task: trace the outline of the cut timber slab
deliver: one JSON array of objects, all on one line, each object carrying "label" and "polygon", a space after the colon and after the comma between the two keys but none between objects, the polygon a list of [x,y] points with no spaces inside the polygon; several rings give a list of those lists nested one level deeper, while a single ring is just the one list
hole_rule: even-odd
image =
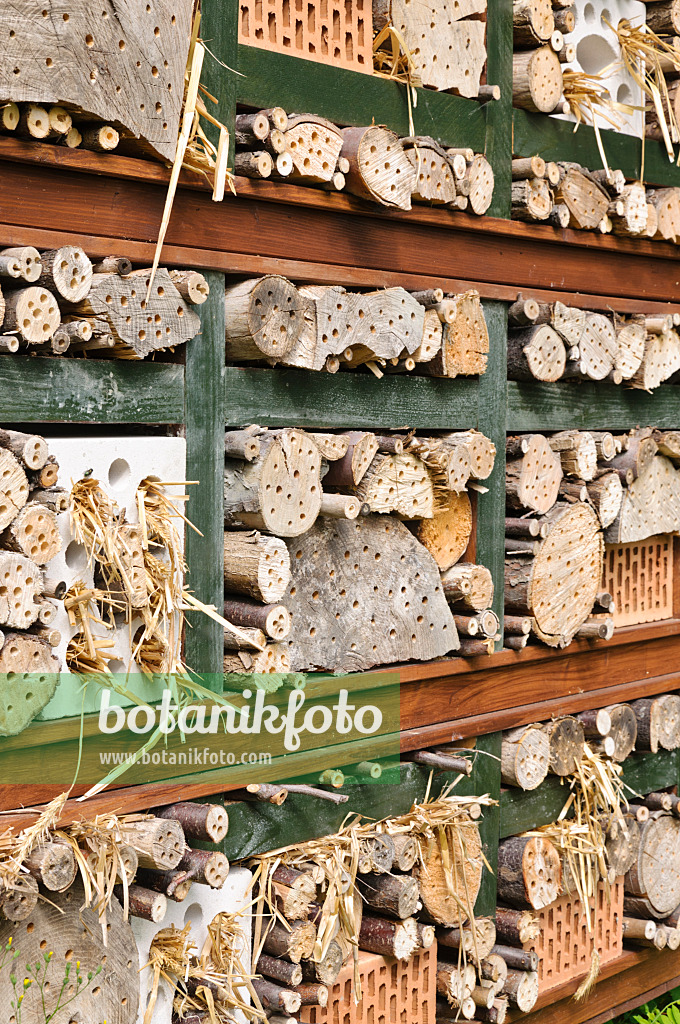
[{"label": "cut timber slab", "polygon": [[[0,940],[4,948],[11,937],[15,947],[22,949],[28,963],[43,962],[43,954],[47,949],[53,953],[55,967],[77,959],[83,977],[100,969],[100,975],[89,985],[84,985],[69,1003],[65,1015],[60,1013],[52,1019],[66,1022],[107,1020],[108,1024],[128,1024],[136,1019],[139,1002],[139,986],[136,944],[132,930],[117,900],[112,898],[106,912],[106,945],[102,936],[102,924],[97,909],[87,906],[82,884],[78,881],[63,893],[50,893],[49,900],[40,899],[29,918],[18,924],[3,921],[0,925]],[[61,991],[61,981],[44,987],[34,984],[25,990],[21,1009],[26,1020],[37,1021],[44,1017],[43,1005],[50,1015],[56,1011]],[[5,971],[0,988],[0,1018],[7,1021],[12,1019],[11,1003],[15,998],[9,975]]]},{"label": "cut timber slab", "polygon": [[415,660],[429,660],[459,648],[454,621],[448,608],[434,559],[402,523],[391,517],[368,516],[352,521],[323,519],[300,538],[289,542],[292,570],[291,585],[284,601],[292,616],[291,634],[283,643],[288,645],[291,671],[325,670],[339,672],[363,671],[376,665]]},{"label": "cut timber slab", "polygon": [[546,518],[550,526],[549,536],[541,543],[538,554],[532,559],[506,560],[505,583],[506,610],[518,614],[529,614],[534,616],[534,632],[550,646],[561,647],[567,646],[590,614],[599,589],[602,575],[604,546],[602,534],[596,514],[590,506],[579,502],[574,504],[558,504]]},{"label": "cut timber slab", "polygon": [[561,164],[560,169],[563,174],[562,179],[556,193],[556,202],[563,203],[568,207],[571,217],[571,224],[577,228],[589,230],[597,229],[600,223],[607,213],[609,205],[609,197],[599,186],[576,165],[569,165]]},{"label": "cut timber slab", "polygon": [[562,877],[560,856],[556,848],[547,838],[540,836],[517,836],[501,841],[499,848],[498,877],[498,890],[500,898],[505,902],[521,908],[531,908],[537,911],[551,904],[559,895]]},{"label": "cut timber slab", "polygon": [[522,726],[503,734],[502,742],[501,765],[502,782],[507,785],[515,786],[527,791],[535,790],[547,778],[550,756],[550,744],[548,736],[541,728]]},{"label": "cut timber slab", "polygon": [[443,336],[441,349],[432,362],[426,368],[428,373],[434,376],[455,377],[459,375],[473,375],[482,374],[486,371],[489,348],[489,335],[479,294],[475,289],[447,298],[448,316],[447,322],[443,326]]},{"label": "cut timber slab", "polygon": [[624,492],[619,515],[615,521],[608,529],[606,535],[607,542],[617,544],[642,540],[659,534],[674,533],[680,529],[680,472],[667,457],[656,455]]},{"label": "cut timber slab", "polygon": [[190,39],[192,11],[192,0],[149,0],[148,5],[135,0],[102,0],[95,10],[87,0],[70,0],[67,6],[58,0],[47,0],[38,7],[32,0],[19,0],[11,5],[0,5],[0,36],[4,41],[0,70],[0,94],[3,100],[45,104],[62,104],[98,119],[121,126],[127,135],[143,139],[157,154],[170,161],[174,159],[184,92],[184,74]]},{"label": "cut timber slab", "polygon": [[417,538],[429,550],[441,571],[448,569],[461,559],[467,548],[472,530],[472,513],[469,495],[464,491],[460,493],[448,492],[444,506],[438,508],[432,519],[420,521],[416,533]]},{"label": "cut timber slab", "polygon": [[346,177],[347,191],[387,206],[405,210],[411,210],[411,197],[415,186],[416,174],[397,134],[380,126],[371,126],[344,129],[342,155],[350,161],[350,170]]},{"label": "cut timber slab", "polygon": [[432,519],[435,507],[434,488],[430,474],[424,462],[414,454],[406,453],[399,455],[376,455],[356,491],[357,496],[361,501],[369,506],[372,512],[381,513],[395,513],[401,518],[410,520],[423,519]]},{"label": "cut timber slab", "polygon": [[226,355],[229,361],[237,362],[267,359],[273,363],[286,356],[297,343],[303,328],[307,305],[294,285],[285,278],[278,275],[268,275],[258,279],[251,279],[226,287],[225,296]]},{"label": "cut timber slab", "polygon": [[288,129],[285,133],[286,148],[292,157],[295,177],[311,182],[319,183],[332,181],[343,142],[340,129],[330,122],[312,115],[301,114],[290,119]]},{"label": "cut timber slab", "polygon": [[473,908],[481,884],[482,870],[481,843],[479,829],[473,821],[446,829],[447,849],[443,850],[438,837],[421,842],[421,857],[413,871],[419,883],[421,900],[429,917],[438,924],[448,927],[460,926],[469,915],[468,908]]}]

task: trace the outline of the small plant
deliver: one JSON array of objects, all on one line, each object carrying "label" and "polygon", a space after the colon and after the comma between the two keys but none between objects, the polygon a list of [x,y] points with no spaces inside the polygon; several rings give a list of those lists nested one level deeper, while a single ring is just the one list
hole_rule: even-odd
[{"label": "small plant", "polygon": [[[75,970],[75,983],[72,978],[72,966],[70,962],[66,963],[64,975],[54,1008],[48,1011],[46,1004],[46,996],[49,990],[48,974],[54,954],[52,951],[43,954],[43,959],[31,964],[26,964],[26,973],[21,983],[13,971],[10,975],[10,980],[14,993],[14,999],[10,1004],[14,1012],[16,1024],[22,1024],[22,1007],[26,994],[34,984],[39,992],[42,1015],[40,1019],[34,1017],[30,1024],[51,1024],[59,1012],[71,1003],[88,988],[94,979],[102,970],[101,964],[93,971],[88,971],[86,975],[81,973],[80,961],[76,961]],[[3,949],[0,959],[0,971],[7,962],[15,962],[21,953],[12,947],[12,937]]]},{"label": "small plant", "polygon": [[676,999],[664,1006],[654,1006],[654,1004],[645,1004],[642,1008],[644,1015],[638,1013],[634,1014],[633,1019],[637,1024],[680,1024],[680,999]]}]

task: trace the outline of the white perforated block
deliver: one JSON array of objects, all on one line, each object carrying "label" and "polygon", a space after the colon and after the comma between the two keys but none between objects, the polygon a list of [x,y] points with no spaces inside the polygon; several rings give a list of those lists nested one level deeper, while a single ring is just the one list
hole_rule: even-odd
[{"label": "white perforated block", "polygon": [[[252,901],[249,892],[253,874],[245,868],[231,867],[223,889],[216,890],[202,884],[194,884],[186,900],[182,903],[168,902],[168,911],[163,921],[157,924],[136,918],[130,918],[138,949],[140,970],[140,991],[139,1014],[136,1024],[142,1024],[152,985],[153,971],[148,967],[150,946],[157,932],[172,925],[180,929],[190,922],[191,926],[190,936],[199,953],[208,935],[208,926],[219,912],[235,913],[242,910],[237,922],[244,935],[241,959],[245,969],[249,970],[252,938],[252,911],[243,909]],[[172,1010],[172,989],[162,978],[152,1018],[152,1024],[171,1024]],[[244,1002],[250,1003],[248,990],[242,989],[240,994]],[[245,1022],[245,1017],[240,1013],[234,1012],[235,1020]]]},{"label": "white perforated block", "polygon": [[[87,474],[99,481],[103,489],[116,503],[129,523],[138,523],[136,491],[139,484],[145,477],[154,477],[161,481],[183,481],[186,474],[186,444],[184,438],[168,437],[119,437],[100,438],[47,438],[50,454],[54,455],[59,465],[59,486],[68,490]],[[39,717],[45,720],[72,716],[80,713],[83,700],[81,680],[67,675],[65,667],[65,652],[69,641],[76,630],[71,627],[62,603],[55,601],[57,613],[51,625],[62,633],[61,645],[54,650],[62,666],[62,675],[55,695]],[[47,578],[66,581],[69,588],[78,578],[90,587],[94,584],[93,565],[88,565],[85,549],[73,539],[69,512],[58,515],[58,523],[63,549],[46,567]],[[109,664],[112,672],[126,673],[131,657],[131,640],[139,623],[126,624],[121,620],[115,632],[94,626],[93,631],[114,640],[116,659]],[[130,688],[139,696],[152,701],[159,699],[158,687],[150,684],[136,672]],[[98,711],[101,691],[97,684],[91,684],[85,695],[84,713]],[[183,493],[184,487],[167,487],[168,496]],[[125,704],[125,700],[112,694],[111,703]],[[178,519],[176,525],[183,540],[182,521]]]},{"label": "white perforated block", "polygon": [[[645,21],[645,4],[637,0],[575,0],[572,10],[576,17],[576,24],[573,32],[565,36],[565,42],[576,44],[576,61],[572,64],[564,64],[564,69],[580,70],[588,74],[605,74],[603,85],[613,101],[644,108],[645,103],[642,90],[622,64],[620,47],[614,30],[621,19],[628,19],[635,28]],[[616,130],[641,138],[644,121],[644,110],[636,110],[629,114],[618,111],[614,115],[622,126]],[[602,129],[608,129],[613,127],[599,115],[597,125]],[[573,115],[552,115],[575,122]]]}]

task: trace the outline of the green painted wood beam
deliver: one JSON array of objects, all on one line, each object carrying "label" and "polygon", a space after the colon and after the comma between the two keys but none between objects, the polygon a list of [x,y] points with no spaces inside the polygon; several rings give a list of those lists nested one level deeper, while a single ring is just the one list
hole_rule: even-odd
[{"label": "green painted wood beam", "polygon": [[539,430],[590,429],[627,430],[639,425],[652,425],[667,429],[680,427],[680,387],[669,385],[660,388],[650,394],[643,391],[598,382],[561,383],[551,384],[508,382],[507,429],[511,432]]},{"label": "green painted wood beam", "polygon": [[[217,102],[216,106],[206,99],[208,111],[230,130],[230,167],[233,167],[234,139],[233,126],[236,112],[237,82],[239,3],[224,3],[220,0],[206,0],[201,6],[201,37],[211,52],[206,54],[201,81]],[[219,131],[204,121],[203,126],[214,145],[218,143]]]},{"label": "green painted wood beam", "polygon": [[273,370],[226,367],[225,414],[227,424],[236,426],[256,422],[266,426],[289,426],[339,428],[356,427],[438,429],[466,429],[477,424],[479,413],[477,399],[478,383],[476,379],[452,380],[402,375],[386,376],[379,380],[367,373],[355,372],[325,373],[277,368]]},{"label": "green painted wood beam", "polygon": [[[635,794],[642,795],[676,785],[680,768],[680,750],[660,751],[655,754],[648,752],[633,753],[623,764],[623,781]],[[633,794],[627,792],[628,799],[632,799]]]},{"label": "green painted wood beam", "polygon": [[480,889],[475,908],[476,914],[480,916],[494,916],[497,900],[497,877],[500,819],[500,789],[501,785],[500,764],[502,733],[498,732],[478,738],[476,746],[477,753],[473,772],[470,780],[473,786],[473,792],[478,795],[489,794],[496,802],[495,806],[484,807],[480,828],[484,854],[491,870],[484,869]]},{"label": "green painted wood beam", "polygon": [[[410,136],[407,93],[404,86],[378,77],[243,45],[238,46],[238,71],[243,77],[237,77],[237,97],[239,103],[256,108],[265,108],[278,105],[290,112],[311,112],[342,125],[357,125],[384,124],[403,136]],[[416,134],[432,136],[451,146],[468,146],[480,152],[484,150],[486,128],[484,106],[475,101],[431,90],[418,89],[413,115]]]},{"label": "green painted wood beam", "polygon": [[496,0],[489,5],[487,28],[487,48],[488,56],[487,79],[490,84],[499,85],[501,90],[501,100],[487,104],[487,131],[485,143],[485,153],[493,168],[495,177],[494,195],[489,215],[508,219],[510,216],[512,139],[513,15],[512,0]]},{"label": "green painted wood beam", "polygon": [[[187,350],[186,371],[186,407],[187,479],[200,482],[189,487],[191,498],[187,508],[188,516],[201,535],[186,527],[186,547],[188,567],[187,586],[198,599],[221,610],[224,596],[223,555],[224,388],[223,384],[225,340],[224,276],[214,271],[205,275],[211,290],[207,302],[196,308],[200,316],[202,332],[198,343]],[[202,675],[203,684],[215,692],[222,692],[223,628],[207,616],[195,612],[187,614],[185,661],[189,668]]]},{"label": "green painted wood beam", "polygon": [[[514,112],[514,152],[516,156],[527,157],[538,154],[547,160],[575,161],[590,169],[599,169],[602,165],[594,131],[591,127],[581,126],[575,134],[573,123],[517,109]],[[620,168],[628,178],[639,179],[641,167],[641,140],[613,130],[602,130],[601,135],[607,160],[612,168]],[[646,183],[661,186],[680,186],[680,168],[670,162],[662,143],[646,140],[644,174]]]},{"label": "green painted wood beam", "polygon": [[[49,422],[70,423],[89,422],[105,424],[130,423],[182,423],[184,418],[184,390],[183,369],[181,365],[111,360],[37,358],[26,356],[0,357],[0,419],[4,422]],[[194,345],[200,345],[200,340],[188,342],[187,351]]]}]

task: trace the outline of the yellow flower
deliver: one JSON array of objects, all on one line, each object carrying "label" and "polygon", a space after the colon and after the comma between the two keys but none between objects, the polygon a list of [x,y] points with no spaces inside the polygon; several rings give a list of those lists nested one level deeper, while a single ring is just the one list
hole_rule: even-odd
[{"label": "yellow flower", "polygon": [[11,936],[8,940],[8,946],[11,946],[12,942],[12,938]]}]

